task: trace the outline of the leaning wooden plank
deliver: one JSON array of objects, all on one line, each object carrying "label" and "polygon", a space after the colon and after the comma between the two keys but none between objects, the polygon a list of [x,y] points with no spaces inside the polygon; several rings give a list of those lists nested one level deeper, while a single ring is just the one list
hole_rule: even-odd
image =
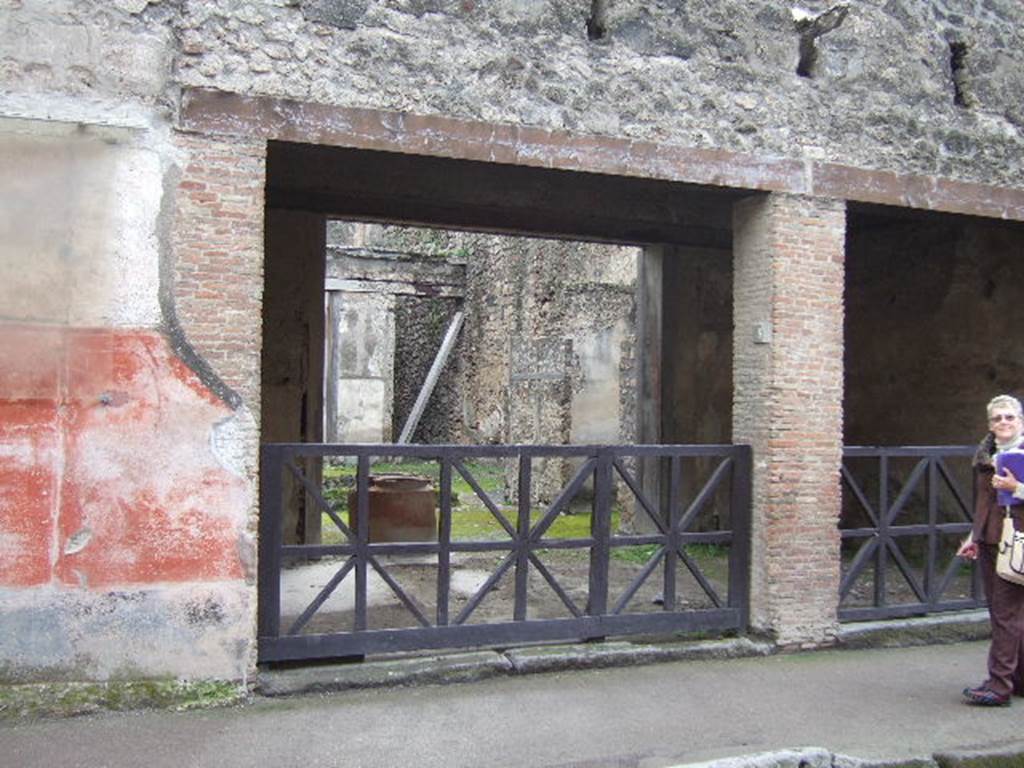
[{"label": "leaning wooden plank", "polygon": [[404,444],[409,442],[416,429],[457,338],[464,319],[464,311],[458,311],[454,316],[447,330],[442,343],[398,439],[398,444]]}]

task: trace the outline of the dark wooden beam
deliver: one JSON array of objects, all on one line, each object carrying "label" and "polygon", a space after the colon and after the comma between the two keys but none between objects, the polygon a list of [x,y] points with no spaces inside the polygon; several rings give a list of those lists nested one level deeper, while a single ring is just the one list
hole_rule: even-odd
[{"label": "dark wooden beam", "polygon": [[654,180],[572,172],[331,147],[274,142],[268,148],[267,203],[270,207],[322,213],[333,217],[416,225],[634,244],[663,243],[726,249],[731,247],[731,210],[741,192]]}]

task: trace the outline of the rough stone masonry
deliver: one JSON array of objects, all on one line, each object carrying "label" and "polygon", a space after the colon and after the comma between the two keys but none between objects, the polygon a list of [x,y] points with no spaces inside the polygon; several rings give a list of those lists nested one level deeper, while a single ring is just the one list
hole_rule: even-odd
[{"label": "rough stone masonry", "polygon": [[[256,663],[255,543],[261,405],[261,347],[272,327],[262,323],[267,210],[286,208],[320,216],[356,210],[401,223],[443,225],[472,213],[482,229],[592,235],[594,239],[645,245],[650,231],[704,233],[735,260],[734,409],[749,416],[732,436],[755,446],[754,622],[785,644],[827,643],[835,624],[838,554],[833,548],[787,547],[794,530],[831,537],[838,514],[838,450],[842,443],[844,234],[852,206],[878,205],[969,215],[991,224],[1024,220],[1024,7],[1017,0],[806,2],[799,7],[774,0],[486,0],[0,0],[0,626],[0,672],[10,681],[170,677],[246,680]],[[407,189],[424,175],[398,174],[369,194],[357,185],[381,183],[373,174],[346,174],[350,160],[398,155],[409,170],[440,162],[441,193],[470,189],[459,205]],[[301,173],[272,159],[300,145],[317,153],[314,167]],[[772,324],[775,343],[753,349],[751,322]],[[794,402],[807,400],[823,419],[810,426],[793,418]],[[835,481],[806,490],[798,474],[811,467]],[[792,376],[808,348],[830,361]],[[1020,256],[1019,231],[1010,229],[1008,254]],[[797,575],[790,568],[793,552],[806,553]],[[667,353],[650,343],[648,359]]]}]

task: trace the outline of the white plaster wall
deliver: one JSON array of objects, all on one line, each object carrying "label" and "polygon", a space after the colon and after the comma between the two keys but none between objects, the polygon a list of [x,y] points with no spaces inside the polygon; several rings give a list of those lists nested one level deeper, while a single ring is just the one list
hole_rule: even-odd
[{"label": "white plaster wall", "polygon": [[394,296],[351,292],[331,291],[328,300],[328,353],[330,360],[327,370],[338,377],[326,383],[327,401],[326,406],[328,439],[333,442],[390,442],[392,430],[395,341]]},{"label": "white plaster wall", "polygon": [[616,443],[620,441],[621,409],[620,370],[622,345],[628,331],[627,323],[622,319],[614,326],[579,335],[573,338],[573,349],[582,381],[573,390],[570,406],[571,417],[570,440],[576,444],[601,443]]},{"label": "white plaster wall", "polygon": [[148,146],[146,132],[75,124],[0,118],[0,316],[6,320],[111,327],[155,327],[159,321],[159,251],[158,228],[166,153],[159,140]]}]

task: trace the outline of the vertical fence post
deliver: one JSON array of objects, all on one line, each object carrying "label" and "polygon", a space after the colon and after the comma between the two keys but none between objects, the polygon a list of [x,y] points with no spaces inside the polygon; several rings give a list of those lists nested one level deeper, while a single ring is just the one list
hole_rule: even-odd
[{"label": "vertical fence post", "polygon": [[607,614],[607,607],[609,584],[609,572],[611,513],[612,470],[615,456],[611,449],[599,449],[594,472],[594,496],[591,519],[591,536],[593,540],[590,559],[588,615],[599,616]]},{"label": "vertical fence post", "polygon": [[878,530],[879,542],[876,555],[874,589],[874,605],[882,608],[886,603],[886,571],[889,517],[889,497],[888,486],[889,456],[884,450],[880,455],[879,486]]},{"label": "vertical fence post", "polygon": [[355,603],[354,631],[363,631],[367,628],[368,608],[368,553],[369,531],[369,490],[370,456],[361,452],[357,459],[357,510],[356,514],[357,526],[356,534]]},{"label": "vertical fence post", "polygon": [[[971,564],[971,597],[976,601],[982,601],[985,597],[979,560],[974,560]],[[970,518],[973,527],[974,516],[974,512],[977,508],[977,483],[975,483],[973,474],[974,470],[972,465],[971,470],[971,495]]]},{"label": "vertical fence post", "polygon": [[527,613],[527,599],[529,556],[529,541],[531,504],[532,472],[531,454],[524,450],[520,453],[518,479],[518,510],[516,543],[517,553],[515,568],[515,587],[513,617],[515,621],[525,621]]},{"label": "vertical fence post", "polygon": [[928,552],[924,577],[925,581],[925,590],[929,608],[933,608],[938,601],[937,584],[935,568],[938,555],[938,538],[936,527],[938,520],[938,470],[936,457],[930,457],[928,461],[927,481],[928,485]]},{"label": "vertical fence post", "polygon": [[452,516],[452,471],[451,454],[445,453],[441,456],[440,477],[440,490],[438,540],[439,544],[437,576],[437,602],[436,621],[438,626],[447,626],[449,621],[450,565],[450,555]]},{"label": "vertical fence post", "polygon": [[258,589],[258,634],[260,638],[277,638],[280,634],[280,550],[283,534],[282,529],[284,515],[282,493],[283,452],[278,446],[264,446],[261,451],[260,482],[260,491]]},{"label": "vertical fence post", "polygon": [[733,462],[730,495],[731,499],[730,522],[732,533],[729,563],[729,605],[738,611],[738,630],[743,633],[748,629],[750,610],[750,587],[752,512],[752,448],[748,445],[733,446],[731,453]]},{"label": "vertical fence post", "polygon": [[663,610],[673,612],[676,608],[676,583],[677,565],[679,557],[677,553],[680,542],[680,533],[677,529],[681,513],[681,494],[682,484],[681,456],[674,455],[669,457],[670,462],[667,525],[667,536],[665,546],[663,598]]}]

